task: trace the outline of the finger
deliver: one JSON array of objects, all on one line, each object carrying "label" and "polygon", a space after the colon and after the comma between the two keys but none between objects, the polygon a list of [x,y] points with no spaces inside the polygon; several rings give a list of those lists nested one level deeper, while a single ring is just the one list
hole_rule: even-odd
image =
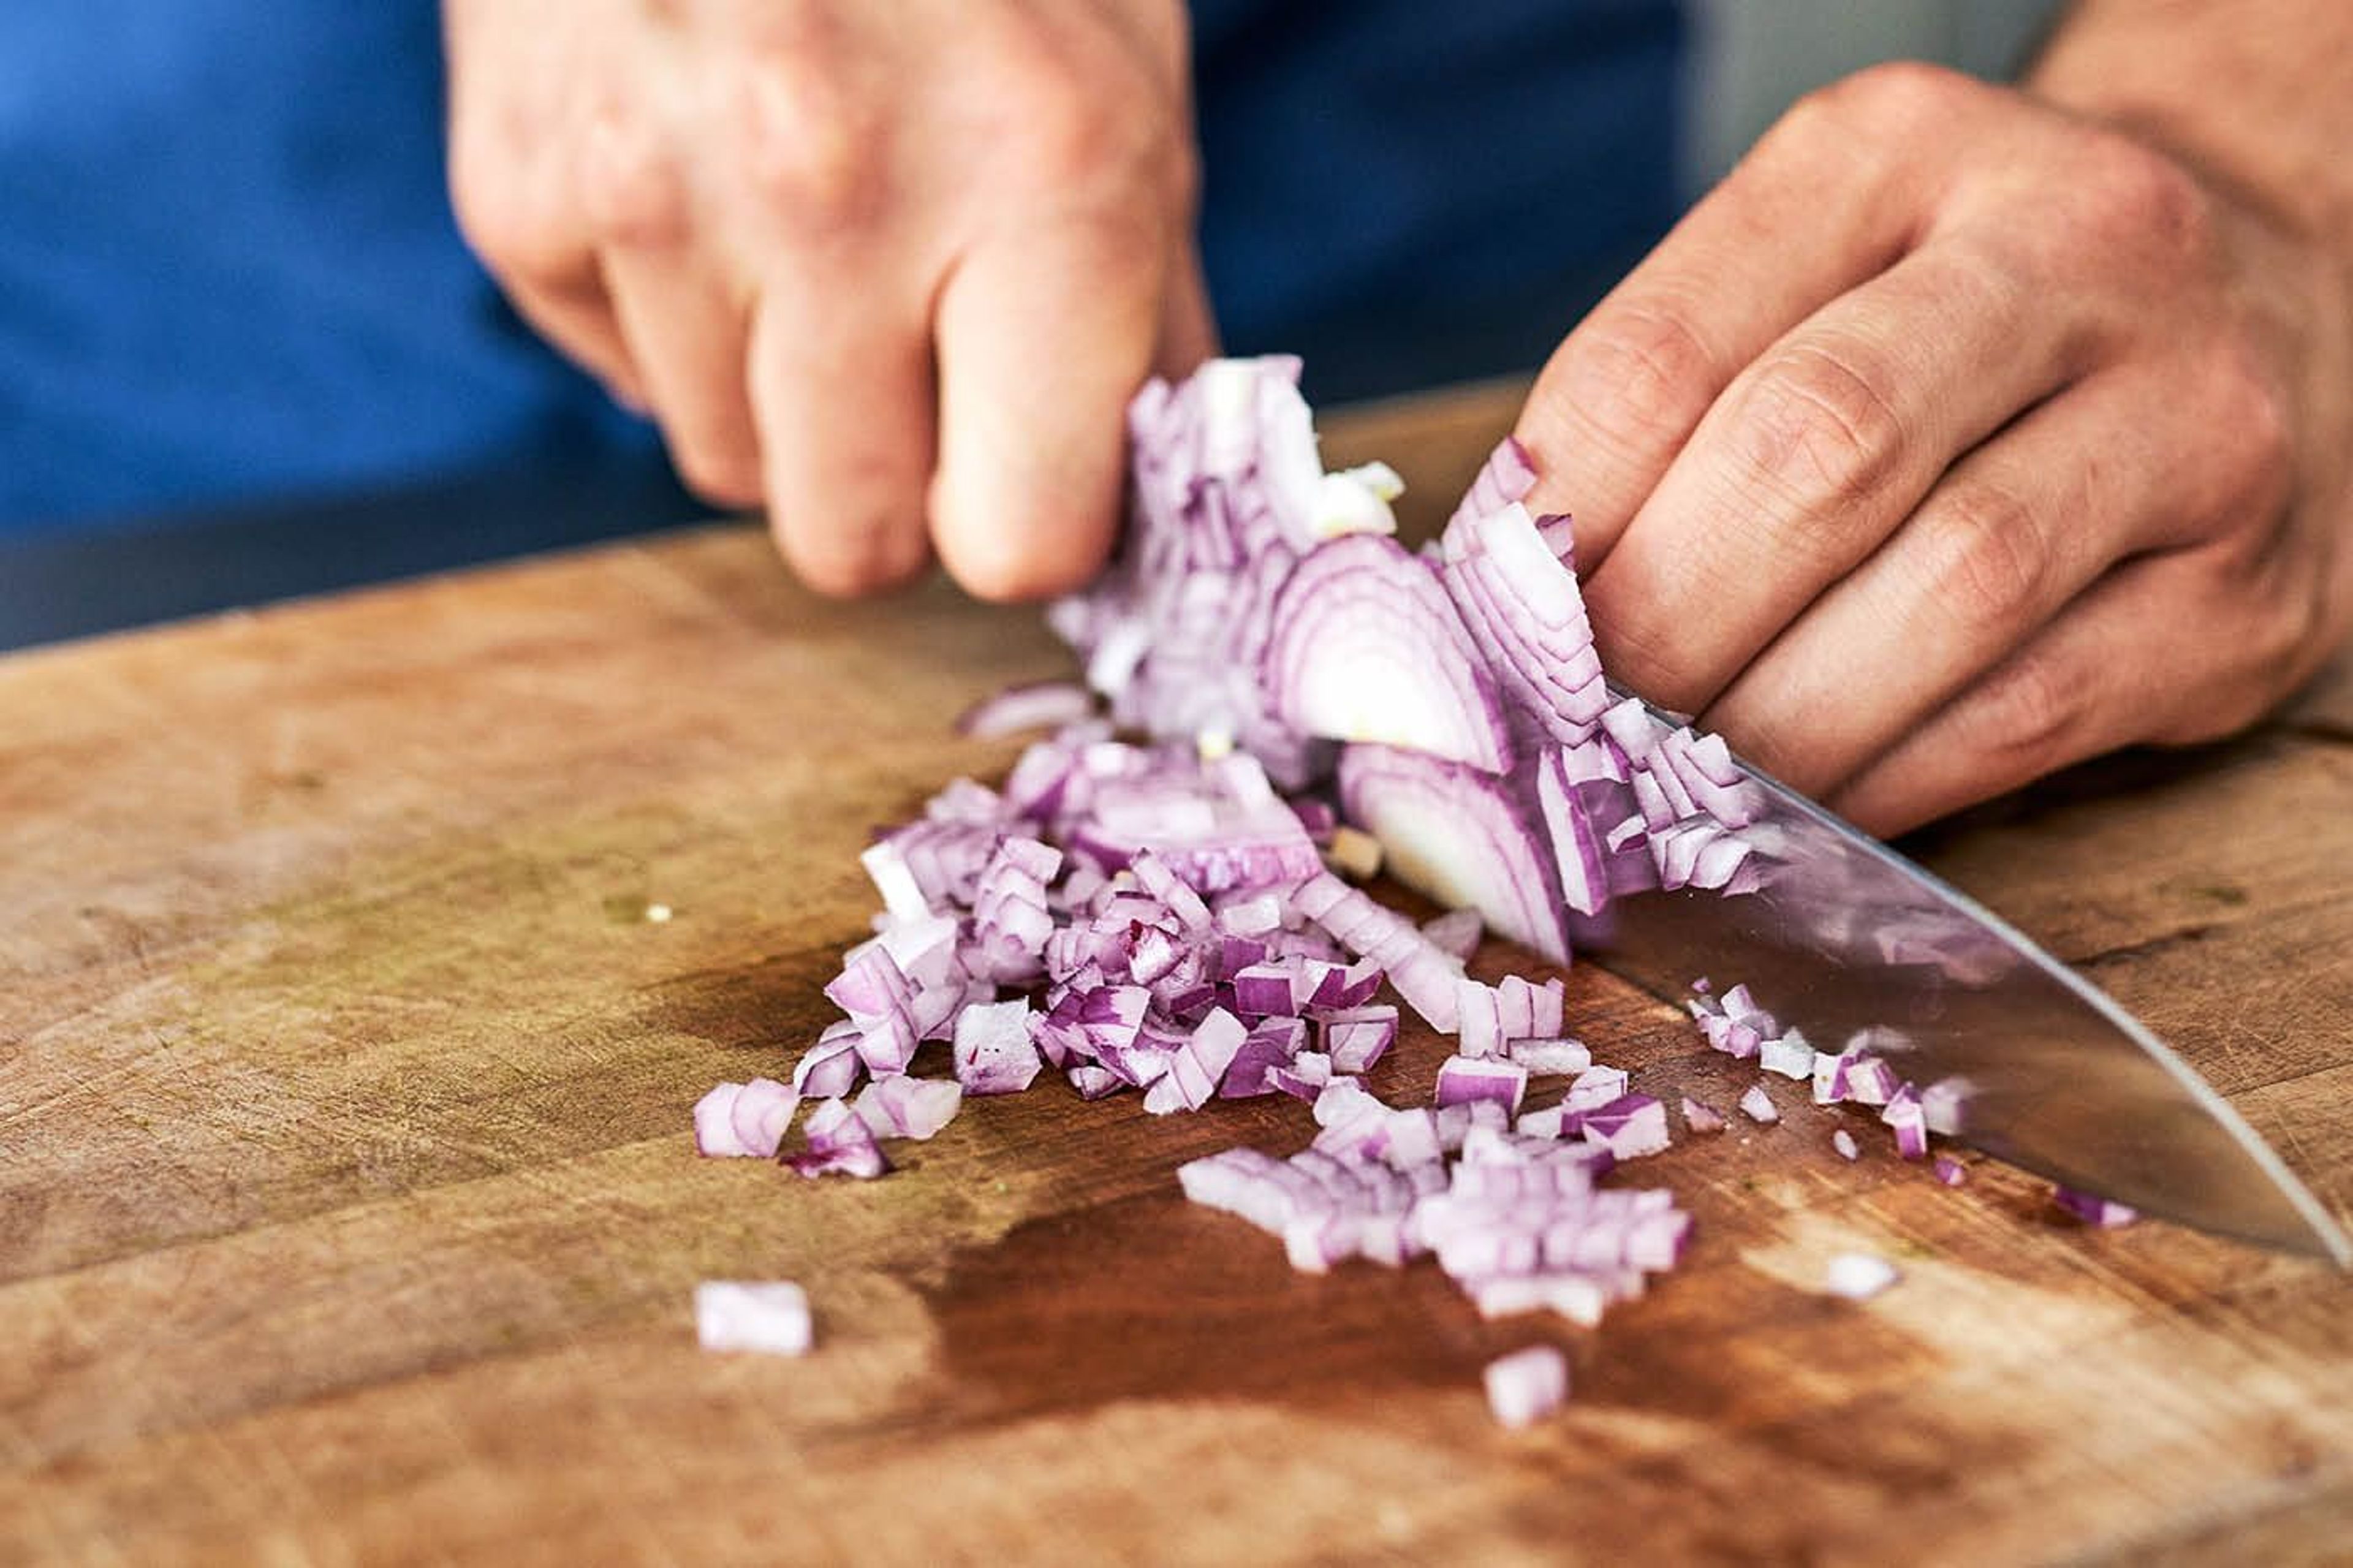
[{"label": "finger", "polygon": [[1672,709],[1700,711],[1820,594],[1866,558],[1904,521],[1953,460],[2081,371],[2085,353],[2069,309],[2035,294],[2030,279],[1957,242],[1922,250],[1827,306],[1767,350],[1725,391],[1602,563],[1588,572],[1587,595],[1601,651],[1634,689]]},{"label": "finger", "polygon": [[455,213],[468,243],[494,274],[519,314],[543,337],[603,383],[616,399],[641,412],[646,392],[617,320],[596,251],[596,235],[582,205],[576,148],[565,128],[584,121],[592,82],[601,80],[589,41],[597,32],[586,10],[561,26],[534,26],[506,5],[451,4],[444,8],[448,33],[448,175]]},{"label": "finger", "polygon": [[906,581],[925,564],[924,491],[934,464],[935,383],[920,289],[900,286],[887,268],[860,267],[852,252],[827,252],[828,262],[804,251],[769,280],[754,309],[750,342],[749,384],[771,530],[786,562],[809,585],[828,594],[864,593]]},{"label": "finger", "polygon": [[748,311],[733,296],[712,247],[697,244],[687,176],[649,116],[611,112],[591,121],[581,154],[583,204],[588,221],[603,241],[601,263],[618,324],[676,468],[689,487],[720,506],[751,506],[760,499],[759,455],[745,376]]},{"label": "finger", "polygon": [[1188,245],[1173,267],[1165,297],[1158,343],[1152,363],[1153,373],[1173,381],[1187,375],[1218,353],[1219,337],[1198,248]]},{"label": "finger", "polygon": [[[1738,372],[1799,321],[1898,259],[1916,238],[1947,174],[1938,156],[1894,156],[1894,138],[1850,135],[1841,123],[1858,82],[1802,102],[1564,340],[1539,378],[1516,428],[1542,475],[1529,502],[1534,510],[1572,513],[1581,569],[1599,564],[1708,409]],[[1892,122],[1911,111],[1899,105],[1874,113]]]},{"label": "finger", "polygon": [[1830,798],[1831,806],[1871,832],[1890,836],[2017,787],[2064,766],[2137,742],[2211,738],[2253,720],[2274,694],[2278,643],[2248,611],[2244,590],[2216,592],[2223,579],[2202,552],[2177,551],[2127,560],[2095,584],[2021,647]]},{"label": "finger", "polygon": [[645,415],[652,405],[647,383],[628,346],[596,256],[585,250],[577,262],[530,274],[511,273],[503,285],[511,303],[534,331],[594,377],[615,401],[634,414]]},{"label": "finger", "polygon": [[967,590],[995,600],[1035,597],[1076,586],[1097,572],[1109,552],[1125,470],[1124,406],[1151,369],[1159,332],[1165,276],[1162,237],[1135,224],[1073,219],[1053,224],[1026,237],[986,242],[967,254],[945,281],[936,320],[941,395],[940,463],[932,500],[934,537],[942,560]]},{"label": "finger", "polygon": [[2042,405],[1954,467],[1882,548],[1811,606],[1739,675],[1703,719],[1769,772],[1810,794],[1827,795],[1911,732],[2034,634],[2120,558],[2187,541],[2195,528],[2187,505],[2194,489],[2180,473],[2188,445],[2147,418],[2151,389],[2137,377],[2097,375]]}]

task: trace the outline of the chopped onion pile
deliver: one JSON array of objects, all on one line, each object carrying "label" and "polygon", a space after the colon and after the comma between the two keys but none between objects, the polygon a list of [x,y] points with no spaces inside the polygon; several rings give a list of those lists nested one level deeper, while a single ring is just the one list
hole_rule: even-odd
[{"label": "chopped onion pile", "polygon": [[[1149,1114],[1201,1111],[1214,1100],[1282,1095],[1305,1103],[1315,1131],[1288,1157],[1236,1147],[1180,1168],[1186,1195],[1270,1232],[1299,1269],[1432,1258],[1488,1317],[1545,1310],[1586,1325],[1680,1260],[1693,1224],[1667,1190],[1603,1184],[1619,1165],[1669,1147],[1668,1110],[1564,1032],[1562,982],[1475,981],[1463,966],[1488,928],[1565,964],[1574,922],[1641,889],[1755,891],[1775,867],[1750,836],[1756,793],[1718,739],[1664,723],[1606,687],[1575,574],[1569,521],[1523,507],[1536,475],[1515,442],[1498,447],[1436,544],[1417,555],[1396,543],[1387,468],[1324,472],[1293,360],[1215,361],[1179,387],[1153,382],[1130,408],[1134,464],[1128,538],[1112,571],[1050,612],[1109,711],[1063,682],[1016,689],[975,707],[958,727],[982,738],[1047,728],[997,788],[958,778],[861,856],[884,907],[825,991],[843,1015],[804,1050],[789,1081],[719,1085],[695,1109],[698,1147],[706,1154],[778,1158],[800,1174],[876,1178],[892,1169],[887,1145],[936,1135],[971,1097],[1026,1092],[1050,1072],[1088,1101],[1136,1091]],[[1819,1102],[1877,1105],[1909,1158],[1957,1122],[1958,1097],[1900,1082],[1867,1038],[1825,1055],[1759,1009],[1742,986],[1714,1001],[1702,990],[1691,1011],[1713,1047],[1811,1087]],[[794,1340],[784,1288],[709,1285],[697,1294],[706,1343]],[[1420,1103],[1389,1103],[1365,1081],[1398,1039],[1401,1005],[1457,1045]],[[1542,1345],[1491,1365],[1486,1386],[1499,1420],[1531,1421],[1567,1396],[1566,1361]],[[1450,910],[1419,926],[1349,883],[1385,867]],[[1720,1132],[1723,1115],[1683,1099],[1687,1129]],[[1760,1083],[1739,1104],[1759,1124],[1779,1119]],[[1567,1079],[1551,1102],[1529,1106],[1532,1079]],[[797,1113],[804,1146],[779,1156]]]}]

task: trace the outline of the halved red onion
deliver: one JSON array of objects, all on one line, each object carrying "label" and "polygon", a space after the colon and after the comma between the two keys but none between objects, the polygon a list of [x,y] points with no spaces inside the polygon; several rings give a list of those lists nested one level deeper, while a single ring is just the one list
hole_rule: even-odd
[{"label": "halved red onion", "polygon": [[1492,773],[1502,773],[1510,763],[1509,740],[1493,681],[1429,563],[1378,535],[1356,535],[1323,545],[1302,560],[1276,602],[1261,679],[1282,721],[1309,735],[1408,748]]},{"label": "halved red onion", "polygon": [[1524,809],[1499,780],[1459,763],[1390,746],[1357,745],[1343,750],[1337,775],[1345,813],[1381,840],[1389,868],[1404,881],[1451,906],[1475,908],[1494,929],[1558,963],[1567,960],[1567,944],[1547,846],[1533,831]]}]

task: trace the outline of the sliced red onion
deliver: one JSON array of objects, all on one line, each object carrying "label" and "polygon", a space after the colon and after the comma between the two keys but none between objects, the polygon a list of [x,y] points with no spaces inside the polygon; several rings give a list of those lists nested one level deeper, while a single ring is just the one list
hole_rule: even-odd
[{"label": "sliced red onion", "polygon": [[1793,1028],[1782,1034],[1761,1042],[1757,1057],[1759,1069],[1797,1080],[1810,1080],[1814,1070],[1816,1052],[1800,1031]]},{"label": "sliced red onion", "polygon": [[1440,1067],[1436,1080],[1436,1102],[1440,1108],[1484,1100],[1502,1105],[1507,1112],[1516,1112],[1525,1090],[1527,1069],[1518,1064],[1494,1058],[1456,1056],[1449,1058]]},{"label": "sliced red onion", "polygon": [[1694,1134],[1706,1134],[1721,1132],[1726,1124],[1723,1114],[1709,1106],[1685,1096],[1682,1098],[1680,1109],[1687,1129]]},{"label": "sliced red onion", "polygon": [[786,1164],[804,1178],[839,1173],[860,1179],[873,1179],[886,1173],[891,1167],[869,1127],[846,1100],[829,1098],[814,1109],[804,1121],[807,1152],[788,1158]]},{"label": "sliced red onion", "polygon": [[1761,1125],[1770,1125],[1778,1121],[1781,1116],[1762,1084],[1749,1086],[1739,1101],[1739,1109],[1752,1121]]},{"label": "sliced red onion", "polygon": [[952,1079],[920,1079],[903,1075],[872,1081],[853,1100],[853,1107],[877,1137],[902,1137],[920,1141],[931,1139],[953,1119],[962,1104],[963,1086]]},{"label": "sliced red onion", "polygon": [[764,1077],[756,1077],[745,1083],[731,1106],[730,1117],[735,1140],[745,1152],[764,1158],[774,1158],[797,1106],[800,1096],[782,1083]]},{"label": "sliced red onion", "polygon": [[1928,1129],[1919,1095],[1910,1083],[1899,1084],[1885,1104],[1880,1119],[1892,1129],[1900,1157],[1909,1160],[1926,1159],[1928,1149]]},{"label": "sliced red onion", "polygon": [[965,1093],[978,1096],[1026,1091],[1044,1066],[1029,1031],[1029,1004],[1018,1000],[966,1006],[956,1019],[953,1047],[954,1072]]},{"label": "sliced red onion", "polygon": [[[1180,1108],[1198,1110],[1216,1094],[1219,1086],[1250,1033],[1241,1021],[1221,1008],[1212,1010],[1172,1055],[1166,1082]],[[1145,1109],[1154,1109],[1149,1095]]]},{"label": "sliced red onion", "polygon": [[703,1281],[695,1288],[695,1312],[698,1343],[706,1352],[753,1352],[794,1356],[806,1354],[813,1342],[812,1317],[806,1294],[800,1286],[788,1282]]},{"label": "sliced red onion", "polygon": [[1823,1289],[1830,1294],[1854,1300],[1869,1300],[1894,1285],[1902,1278],[1899,1270],[1889,1261],[1871,1254],[1849,1252],[1833,1255],[1826,1264]]},{"label": "sliced red onion", "polygon": [[1564,1075],[1579,1073],[1593,1066],[1589,1050],[1579,1039],[1561,1037],[1535,1037],[1510,1041],[1504,1047],[1504,1058],[1524,1067],[1533,1075]]},{"label": "sliced red onion", "polygon": [[1325,543],[1300,561],[1275,604],[1261,678],[1281,720],[1305,734],[1405,748],[1495,773],[1510,763],[1508,737],[1493,680],[1430,564],[1382,536],[1359,534]]},{"label": "sliced red onion", "polygon": [[1607,1146],[1615,1159],[1620,1161],[1662,1152],[1671,1143],[1664,1105],[1653,1097],[1630,1093],[1582,1114],[1581,1131],[1586,1138]]},{"label": "sliced red onion", "polygon": [[1326,1012],[1316,1023],[1320,1040],[1336,1072],[1357,1075],[1369,1069],[1395,1042],[1398,1029],[1398,1014],[1394,1006],[1384,1005]]},{"label": "sliced red onion", "polygon": [[1490,453],[1449,521],[1449,527],[1493,513],[1507,504],[1522,500],[1533,489],[1538,475],[1524,447],[1513,437],[1506,436]]},{"label": "sliced red onion", "polygon": [[2137,1210],[2108,1199],[2063,1185],[2056,1185],[2052,1197],[2058,1206],[2087,1224],[2101,1228],[2117,1228],[2136,1223],[2139,1216]]},{"label": "sliced red onion", "polygon": [[830,1039],[822,1038],[805,1052],[796,1068],[791,1088],[797,1095],[808,1099],[837,1099],[849,1094],[860,1076],[861,1059],[857,1047],[858,1034],[852,1033]]},{"label": "sliced red onion", "polygon": [[1459,908],[1423,922],[1422,932],[1433,945],[1458,959],[1468,960],[1475,952],[1483,933],[1484,921],[1476,908]]},{"label": "sliced red onion", "polygon": [[1628,1093],[1629,1076],[1624,1069],[1604,1065],[1596,1065],[1581,1071],[1574,1078],[1563,1101],[1567,1110],[1577,1112],[1594,1110],[1622,1098]]},{"label": "sliced red onion", "polygon": [[1963,1131],[1966,1104],[1974,1088],[1965,1078],[1949,1077],[1931,1083],[1920,1091],[1921,1105],[1926,1124],[1931,1132],[1945,1136],[1957,1136]]},{"label": "sliced red onion", "polygon": [[1034,730],[1053,730],[1086,719],[1094,712],[1094,697],[1085,687],[1068,681],[1047,681],[1008,688],[979,701],[961,714],[954,726],[959,734],[975,739],[996,739]]},{"label": "sliced red onion", "polygon": [[1380,839],[1393,874],[1447,905],[1476,909],[1495,930],[1557,962],[1567,958],[1567,944],[1547,847],[1532,829],[1525,813],[1501,782],[1462,763],[1389,746],[1351,745],[1341,755],[1338,776],[1345,814]]}]

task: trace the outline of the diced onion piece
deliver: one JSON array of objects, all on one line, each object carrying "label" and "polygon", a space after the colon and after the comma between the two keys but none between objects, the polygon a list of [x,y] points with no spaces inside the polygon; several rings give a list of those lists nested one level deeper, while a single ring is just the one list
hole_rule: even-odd
[{"label": "diced onion piece", "polygon": [[1694,1134],[1720,1133],[1726,1127],[1724,1116],[1710,1106],[1685,1096],[1681,1100],[1681,1110],[1686,1126]]},{"label": "diced onion piece", "polygon": [[1841,1128],[1834,1131],[1831,1140],[1833,1150],[1842,1158],[1851,1162],[1859,1159],[1860,1150],[1857,1142],[1846,1129]]},{"label": "diced onion piece", "polygon": [[1510,1428],[1525,1427],[1559,1408],[1568,1395],[1568,1371],[1566,1358],[1556,1347],[1536,1344],[1490,1362],[1482,1374],[1488,1405],[1496,1421]]},{"label": "diced onion piece", "polygon": [[1900,1270],[1885,1259],[1868,1253],[1848,1252],[1833,1255],[1826,1264],[1823,1288],[1827,1293],[1858,1301],[1873,1297],[1897,1283],[1901,1277]]},{"label": "diced onion piece", "polygon": [[1749,1086],[1739,1100],[1739,1109],[1752,1121],[1764,1126],[1778,1122],[1780,1117],[1777,1108],[1762,1084]]},{"label": "diced onion piece", "polygon": [[2136,1223],[2139,1216],[2137,1210],[2122,1204],[2063,1184],[2054,1187],[2052,1197],[2058,1206],[2087,1224],[2099,1228],[2117,1228]]},{"label": "diced onion piece", "polygon": [[806,1355],[813,1342],[812,1319],[807,1295],[799,1285],[788,1282],[703,1281],[695,1288],[695,1309],[698,1340],[702,1349],[713,1352],[756,1352],[790,1356]]}]

